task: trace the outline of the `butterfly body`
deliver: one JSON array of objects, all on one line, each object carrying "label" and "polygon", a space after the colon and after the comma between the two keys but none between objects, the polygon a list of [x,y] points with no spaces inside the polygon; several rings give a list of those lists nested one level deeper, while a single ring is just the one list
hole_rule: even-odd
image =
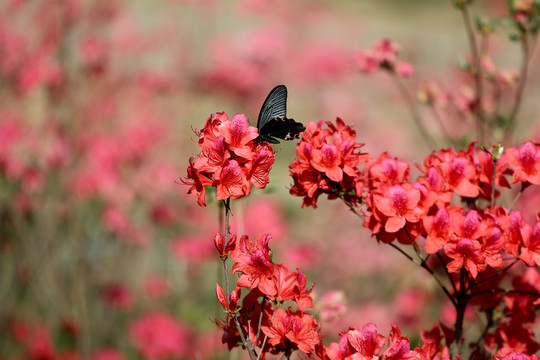
[{"label": "butterfly body", "polygon": [[283,85],[278,85],[272,89],[262,106],[258,119],[257,126],[259,133],[258,141],[276,144],[281,142],[277,139],[288,140],[298,139],[299,135],[305,128],[302,123],[298,122],[291,118],[287,118],[286,115],[287,88]]}]

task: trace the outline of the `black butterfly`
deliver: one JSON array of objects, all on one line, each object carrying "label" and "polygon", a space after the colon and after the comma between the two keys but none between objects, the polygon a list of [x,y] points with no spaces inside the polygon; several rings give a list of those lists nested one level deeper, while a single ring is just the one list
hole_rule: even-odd
[{"label": "black butterfly", "polygon": [[283,85],[278,85],[272,89],[263,104],[258,117],[257,127],[259,134],[258,141],[276,144],[281,142],[275,138],[286,140],[298,139],[300,133],[305,130],[303,124],[286,117],[287,88]]}]

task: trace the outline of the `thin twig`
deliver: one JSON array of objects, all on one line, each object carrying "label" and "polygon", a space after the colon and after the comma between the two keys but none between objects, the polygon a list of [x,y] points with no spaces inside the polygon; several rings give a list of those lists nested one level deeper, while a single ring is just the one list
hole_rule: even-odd
[{"label": "thin twig", "polygon": [[524,191],[531,183],[525,182],[526,183],[522,183],[522,186],[520,190],[511,204],[510,208],[509,206],[509,211],[513,209],[519,199]]},{"label": "thin twig", "polygon": [[436,255],[444,269],[445,272],[452,286],[455,295],[456,293],[457,295],[457,289],[453,279],[448,271],[448,270],[440,253],[438,252],[437,251]]},{"label": "thin twig", "polygon": [[389,243],[390,246],[397,250],[410,260],[412,262],[418,265],[423,268],[430,273],[439,286],[443,291],[454,306],[457,306],[456,300],[454,299],[449,291],[440,280],[436,275],[434,271],[429,267],[425,261],[421,263],[419,263],[413,259],[410,255],[405,252],[399,247],[393,243]]},{"label": "thin twig", "polygon": [[[493,208],[495,199],[495,195],[496,179],[497,161],[498,160],[493,160],[493,173],[492,180],[492,185],[490,201],[490,208]],[[492,155],[491,154],[492,158],[493,159],[493,153]]]},{"label": "thin twig", "polygon": [[479,141],[483,143],[483,124],[485,121],[482,106],[483,92],[483,88],[481,68],[481,62],[480,55],[471,20],[467,5],[459,6],[463,19],[468,39],[473,62],[472,74],[474,78],[475,86],[475,113],[477,117],[476,126],[477,124],[477,136]]},{"label": "thin twig", "polygon": [[470,298],[481,295],[488,294],[502,293],[505,294],[516,294],[523,295],[540,296],[540,292],[527,291],[521,290],[514,290],[494,289],[490,289],[488,290],[484,290],[475,292],[469,295]]},{"label": "thin twig", "polygon": [[515,259],[515,260],[499,272],[498,273],[482,279],[476,282],[477,285],[495,278],[500,276],[510,269],[511,267],[520,261],[519,259]]},{"label": "thin twig", "polygon": [[419,131],[422,138],[430,150],[438,148],[437,144],[433,140],[425,128],[423,124],[421,116],[416,103],[413,97],[410,93],[399,75],[393,70],[391,73],[393,79],[406,102],[408,106],[412,116],[414,122],[416,126]]},{"label": "thin twig", "polygon": [[503,140],[507,140],[510,136],[515,127],[517,114],[518,114],[522,101],[523,95],[528,74],[529,62],[529,56],[530,50],[529,45],[529,38],[527,33],[524,33],[522,39],[521,45],[522,51],[522,61],[519,82],[519,86],[517,90],[515,100],[508,120],[508,124],[504,132],[504,136]]},{"label": "thin twig", "polygon": [[260,335],[261,328],[263,315],[264,313],[264,305],[266,301],[266,295],[264,295],[261,304],[261,311],[259,319],[258,327],[256,337],[254,342],[254,346],[256,346],[257,343]]},{"label": "thin twig", "polygon": [[434,116],[438,123],[444,135],[449,143],[453,142],[452,141],[452,139],[448,131],[440,114],[434,105],[431,105],[430,107],[434,115]]},{"label": "thin twig", "polygon": [[[259,359],[263,353],[264,352],[264,348],[266,344],[268,337],[269,336],[265,334],[262,345],[261,345],[259,354],[257,358],[257,360],[259,360]],[[273,322],[275,314],[275,310],[272,314],[271,320],[269,321]],[[259,326],[260,328],[260,325]],[[280,357],[281,359],[281,356]]]},{"label": "thin twig", "polygon": [[469,359],[470,360],[472,360],[474,356],[476,351],[480,348],[480,343],[481,343],[491,327],[493,326],[493,309],[490,309],[485,311],[486,316],[487,320],[483,330],[478,339],[474,344],[474,348],[471,352]]},{"label": "thin twig", "polygon": [[[236,315],[230,315],[234,322],[242,342],[248,351],[250,359],[254,360],[259,359],[251,343],[246,338],[244,334],[240,323]],[[226,248],[229,240],[229,220],[231,212],[230,205],[230,198],[224,200],[225,213],[224,234],[224,248]],[[223,261],[227,299],[228,303],[231,292],[230,291],[230,283],[228,265],[228,258],[225,258]],[[250,327],[248,325],[248,332]]]}]

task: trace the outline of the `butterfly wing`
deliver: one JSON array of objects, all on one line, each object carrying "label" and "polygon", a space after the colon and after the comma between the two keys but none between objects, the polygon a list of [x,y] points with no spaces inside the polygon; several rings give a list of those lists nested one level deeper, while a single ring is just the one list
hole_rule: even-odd
[{"label": "butterfly wing", "polygon": [[299,138],[299,134],[305,130],[305,128],[301,122],[297,122],[293,119],[284,117],[278,117],[271,120],[260,130],[259,135],[261,141],[263,141],[275,144],[279,143],[279,140],[275,139],[277,138],[285,140],[291,140]]},{"label": "butterfly wing", "polygon": [[268,122],[277,117],[286,117],[286,112],[287,90],[286,86],[282,85],[278,85],[272,89],[263,104],[259,114],[257,125],[259,132]]},{"label": "butterfly wing", "polygon": [[306,128],[300,123],[286,117],[287,88],[283,85],[278,85],[272,89],[264,102],[258,117],[257,127],[259,132],[259,136],[258,140],[261,142],[266,142],[274,144],[280,143],[276,138],[287,140],[297,139],[300,133]]}]

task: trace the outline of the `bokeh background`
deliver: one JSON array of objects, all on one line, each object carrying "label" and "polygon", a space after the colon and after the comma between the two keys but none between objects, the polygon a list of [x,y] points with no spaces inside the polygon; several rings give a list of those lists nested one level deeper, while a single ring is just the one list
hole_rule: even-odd
[{"label": "bokeh background", "polygon": [[[384,151],[417,164],[431,151],[419,137],[403,99],[386,73],[361,74],[354,61],[355,52],[371,46],[376,40],[387,37],[401,44],[400,57],[415,65],[416,73],[405,82],[413,95],[425,80],[436,80],[447,92],[461,93],[468,81],[455,64],[468,55],[468,44],[461,16],[446,0],[302,0],[294,1],[278,0],[5,0],[0,3],[0,359],[210,359],[241,358],[237,352],[227,353],[213,319],[225,316],[215,300],[215,284],[223,277],[212,237],[219,229],[220,205],[208,199],[208,208],[200,208],[179,179],[185,175],[189,157],[199,153],[193,129],[201,129],[212,112],[245,113],[254,126],[261,104],[272,86],[285,83],[289,90],[288,115],[302,122],[342,119],[356,129],[365,150],[374,156]],[[288,164],[294,157],[294,142],[280,143],[269,187],[233,204],[233,231],[253,237],[271,232],[274,261],[302,269],[313,284],[316,310],[328,340],[335,340],[338,331],[374,321],[385,334],[397,322],[408,337],[453,314],[446,308],[429,278],[392,250],[378,245],[343,204],[321,199],[317,209],[300,209],[301,199],[289,196]],[[537,139],[537,117],[538,75],[532,72],[516,138]],[[502,68],[517,68],[520,50],[502,34],[490,42],[494,60]],[[503,15],[505,0],[478,1],[472,9],[483,16]],[[427,127],[437,133],[429,113],[426,109]]]}]

